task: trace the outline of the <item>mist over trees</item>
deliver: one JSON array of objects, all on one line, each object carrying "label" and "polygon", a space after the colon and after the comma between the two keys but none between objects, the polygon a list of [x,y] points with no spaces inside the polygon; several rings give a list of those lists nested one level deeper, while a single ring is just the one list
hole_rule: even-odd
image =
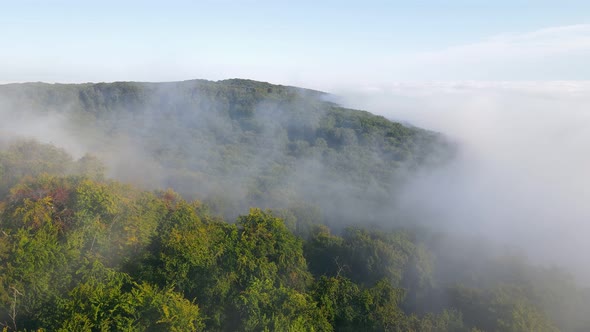
[{"label": "mist over trees", "polygon": [[1,113],[8,121],[2,126],[7,132],[14,130],[63,147],[79,155],[91,152],[107,164],[108,175],[152,189],[171,187],[183,195],[204,200],[223,215],[234,218],[250,206],[281,208],[299,204],[321,205],[321,210],[335,222],[345,225],[370,215],[379,218],[391,215],[388,200],[404,177],[403,173],[448,157],[452,148],[440,135],[416,128],[411,128],[365,112],[350,110],[327,101],[328,95],[315,91],[245,80],[230,80],[215,82],[197,80],[171,83],[144,83],[124,82],[108,84],[55,85],[43,84],[5,85],[0,87]]},{"label": "mist over trees", "polygon": [[577,285],[567,272],[533,265],[520,256],[499,256],[487,251],[479,241],[407,221],[395,212],[397,190],[416,170],[435,168],[452,158],[456,147],[439,134],[396,123],[370,113],[343,108],[329,101],[328,95],[315,91],[244,80],[215,81],[62,85],[32,84],[0,86],[1,145],[0,163],[0,323],[8,330],[100,331],[104,330],[237,331],[589,331],[590,291]]}]

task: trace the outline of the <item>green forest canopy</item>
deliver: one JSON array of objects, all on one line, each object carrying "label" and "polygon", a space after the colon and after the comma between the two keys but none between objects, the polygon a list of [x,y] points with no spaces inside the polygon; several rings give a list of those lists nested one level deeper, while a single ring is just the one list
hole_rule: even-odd
[{"label": "green forest canopy", "polygon": [[58,118],[63,120],[51,128],[50,137],[58,137],[69,143],[73,141],[100,158],[109,165],[109,175],[150,189],[171,187],[186,197],[199,198],[224,215],[233,218],[251,206],[282,208],[292,205],[311,204],[321,205],[324,215],[340,225],[353,224],[361,215],[386,216],[390,214],[388,201],[404,178],[406,171],[441,162],[452,153],[452,147],[441,135],[417,128],[405,126],[367,112],[347,109],[328,101],[329,95],[315,91],[246,80],[230,80],[215,82],[197,80],[171,83],[142,83],[128,82],[89,84],[53,84],[33,83],[0,86],[0,108],[12,118],[27,115],[31,118]]},{"label": "green forest canopy", "polygon": [[[229,223],[211,213],[207,206],[198,201],[188,202],[172,190],[151,192],[102,177],[100,162],[87,156],[75,161],[62,150],[32,141],[15,143],[1,153],[2,185],[13,184],[0,202],[1,233],[0,238],[0,321],[8,330],[39,329],[70,331],[122,330],[127,331],[158,330],[186,331],[195,330],[226,331],[359,331],[584,331],[590,327],[586,312],[590,294],[577,286],[562,272],[537,268],[515,258],[480,257],[480,264],[470,264],[454,257],[451,249],[446,253],[439,235],[425,236],[420,231],[401,228],[385,229],[350,227],[336,235],[318,219],[305,236],[297,234],[299,220],[293,212],[254,209]],[[452,279],[445,275],[445,266],[453,266]]]},{"label": "green forest canopy", "polygon": [[[8,330],[102,331],[202,331],[589,331],[590,291],[579,286],[563,271],[533,266],[520,257],[495,257],[470,246],[468,239],[423,228],[405,226],[389,219],[379,205],[395,195],[395,185],[408,170],[443,162],[451,148],[439,135],[419,129],[406,127],[368,113],[346,109],[325,101],[322,93],[243,80],[215,82],[197,81],[160,84],[128,83],[68,85],[29,84],[0,86],[3,105],[35,113],[66,114],[71,137],[104,144],[95,154],[106,158],[122,135],[139,140],[141,147],[166,174],[162,188],[153,190],[107,178],[109,169],[100,159],[89,154],[76,159],[58,147],[31,140],[4,141],[0,154],[0,323]],[[316,184],[309,187],[308,174]]]}]

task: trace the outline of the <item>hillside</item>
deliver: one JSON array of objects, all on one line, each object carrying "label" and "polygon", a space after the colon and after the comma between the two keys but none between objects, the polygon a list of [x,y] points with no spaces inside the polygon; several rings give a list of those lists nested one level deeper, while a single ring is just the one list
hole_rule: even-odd
[{"label": "hillside", "polygon": [[481,243],[471,246],[461,238],[402,228],[378,229],[361,224],[336,232],[322,224],[311,224],[306,236],[300,236],[299,224],[308,224],[309,211],[303,211],[297,217],[284,211],[264,211],[254,208],[234,220],[220,218],[212,214],[208,206],[199,201],[187,201],[172,190],[145,191],[117,181],[104,179],[101,162],[88,156],[76,160],[60,149],[30,141],[21,141],[9,145],[0,151],[0,183],[4,189],[12,182],[10,190],[0,198],[0,323],[6,331],[38,330],[73,331],[455,331],[585,331],[589,327],[586,315],[590,292],[576,286],[568,275],[560,271],[534,267],[518,257],[493,257],[481,250]]},{"label": "hillside", "polygon": [[245,80],[197,81],[169,83],[53,84],[39,83],[0,85],[0,249],[0,325],[6,331],[416,331],[589,331],[590,290],[578,286],[567,272],[533,265],[520,255],[494,255],[483,240],[423,225],[436,225],[437,219],[417,226],[395,214],[399,188],[418,171],[428,171],[450,161],[456,148],[437,133],[396,123],[364,111],[348,109],[329,101],[330,96],[321,92]]},{"label": "hillside", "polygon": [[443,160],[452,150],[440,135],[413,127],[408,127],[366,112],[344,108],[328,101],[328,95],[321,92],[246,80],[235,79],[216,82],[199,80],[167,83],[142,83],[128,82],[89,84],[16,84],[0,86],[0,109],[4,117],[14,119],[15,127],[29,126],[34,123],[43,130],[33,133],[38,139],[64,147],[75,145],[75,150],[93,154],[105,162],[110,176],[148,188],[171,187],[185,196],[204,200],[224,215],[234,217],[251,206],[279,208],[312,204],[343,224],[353,223],[360,217],[375,216],[375,221],[391,213],[386,209],[405,173]]}]

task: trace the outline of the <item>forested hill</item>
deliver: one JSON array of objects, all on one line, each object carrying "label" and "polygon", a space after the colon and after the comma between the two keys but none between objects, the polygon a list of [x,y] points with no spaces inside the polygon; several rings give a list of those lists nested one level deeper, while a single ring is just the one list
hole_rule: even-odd
[{"label": "forested hill", "polygon": [[131,83],[56,85],[35,83],[0,86],[0,325],[1,331],[458,331],[590,331],[590,290],[581,287],[564,271],[531,265],[521,256],[496,256],[485,250],[481,240],[407,225],[396,217],[394,205],[399,185],[415,171],[444,163],[454,149],[438,134],[399,124],[366,112],[347,109],[325,100],[324,93],[245,80],[217,82]]},{"label": "forested hill", "polygon": [[17,128],[33,125],[43,130],[32,134],[42,140],[96,155],[107,164],[110,176],[150,188],[171,187],[188,197],[195,197],[205,200],[215,209],[227,216],[235,217],[250,206],[281,208],[310,205],[342,223],[353,223],[359,218],[372,218],[375,223],[392,212],[388,210],[396,187],[404,177],[403,173],[431,163],[441,162],[451,149],[438,134],[416,128],[408,127],[367,112],[348,109],[327,101],[328,95],[322,92],[253,81],[234,79],[216,82],[200,80],[166,83],[143,83],[127,82],[88,84],[12,84],[0,86],[0,114],[16,123]]}]

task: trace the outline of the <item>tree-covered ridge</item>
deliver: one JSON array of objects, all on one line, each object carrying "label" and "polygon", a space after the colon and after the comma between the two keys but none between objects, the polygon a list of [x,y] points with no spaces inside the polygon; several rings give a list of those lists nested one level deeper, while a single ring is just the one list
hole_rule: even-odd
[{"label": "tree-covered ridge", "polygon": [[[590,294],[559,272],[536,268],[521,260],[483,257],[476,263],[461,262],[438,235],[419,230],[351,227],[337,233],[322,224],[322,217],[305,209],[267,211],[254,208],[231,224],[212,214],[206,205],[198,201],[187,201],[172,190],[149,192],[116,181],[103,179],[99,162],[88,156],[75,160],[58,148],[28,141],[12,143],[0,152],[1,186],[10,186],[0,201],[0,322],[7,330],[116,331],[264,331],[588,331],[590,324],[586,316]],[[310,231],[303,237],[298,235],[302,222]],[[449,266],[453,269],[452,278],[446,273]]]},{"label": "tree-covered ridge", "polygon": [[233,218],[251,205],[276,208],[299,204],[321,204],[325,212],[345,225],[357,218],[357,211],[373,210],[375,215],[387,215],[383,201],[391,200],[404,172],[438,162],[450,153],[451,147],[440,135],[425,130],[405,126],[366,112],[344,108],[326,100],[329,96],[322,92],[238,79],[215,82],[199,80],[167,83],[147,83],[125,82],[89,84],[52,84],[32,83],[0,86],[0,110],[17,117],[19,113],[54,116],[64,120],[61,126],[51,130],[62,130],[65,138],[75,141],[104,160],[112,176],[153,188],[170,186],[185,196],[196,197],[209,203],[213,209]]}]

